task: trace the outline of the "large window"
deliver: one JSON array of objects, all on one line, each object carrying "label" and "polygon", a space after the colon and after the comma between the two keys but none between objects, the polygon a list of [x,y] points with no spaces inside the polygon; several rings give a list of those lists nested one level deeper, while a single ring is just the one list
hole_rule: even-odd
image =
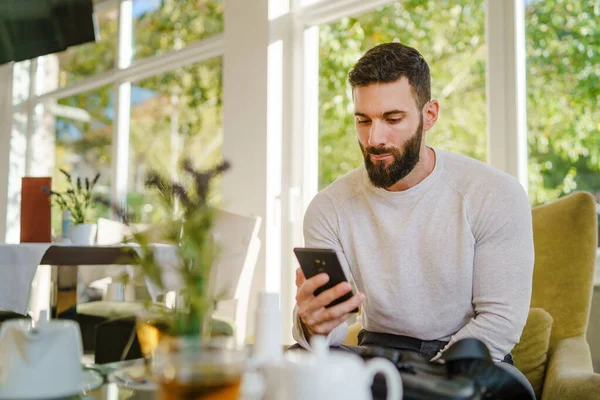
[{"label": "large window", "polygon": [[134,25],[132,47],[134,59],[140,59],[182,48],[184,46],[223,32],[223,5],[221,0],[133,0],[133,21]]},{"label": "large window", "polygon": [[178,170],[182,157],[189,157],[198,168],[211,168],[221,159],[222,131],[221,90],[221,58],[189,66],[135,83],[131,90],[131,113],[129,167],[129,188],[128,201],[129,209],[135,216],[139,222],[151,222],[163,216],[155,214],[152,199],[144,186],[144,178],[147,171],[152,168],[166,175],[173,175]]},{"label": "large window", "polygon": [[397,41],[416,48],[423,54],[431,69],[432,97],[440,102],[440,117],[434,129],[428,132],[427,141],[430,145],[468,155],[486,161],[486,121],[485,70],[486,49],[485,44],[485,17],[484,2],[477,0],[459,0],[443,2],[432,0],[408,0],[394,3],[381,9],[320,27],[319,116],[319,187],[323,188],[345,173],[357,167],[362,161],[354,127],[351,94],[347,80],[348,72],[361,55],[370,48],[384,42]]},{"label": "large window", "polygon": [[592,192],[600,203],[600,126],[598,122],[598,105],[600,89],[600,43],[598,33],[599,6],[593,2],[578,0],[530,0],[526,6],[527,92],[527,114],[529,149],[529,194],[533,204],[545,203],[576,190],[582,190]]}]

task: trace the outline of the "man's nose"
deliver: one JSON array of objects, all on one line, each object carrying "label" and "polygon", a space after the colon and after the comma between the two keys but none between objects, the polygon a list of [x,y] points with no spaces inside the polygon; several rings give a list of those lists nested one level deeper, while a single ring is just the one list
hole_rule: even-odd
[{"label": "man's nose", "polygon": [[371,147],[382,147],[386,145],[385,133],[383,124],[380,122],[375,120],[372,123],[370,128],[368,144]]}]

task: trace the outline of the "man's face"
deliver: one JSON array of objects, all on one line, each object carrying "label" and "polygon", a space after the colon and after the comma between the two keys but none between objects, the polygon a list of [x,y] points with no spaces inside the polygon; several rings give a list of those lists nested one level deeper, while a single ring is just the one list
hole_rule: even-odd
[{"label": "man's face", "polygon": [[419,161],[419,156],[423,142],[423,113],[418,107],[411,91],[408,79],[403,78],[393,83],[378,83],[367,86],[354,88],[353,97],[355,108],[355,123],[359,142],[364,158],[367,171],[372,184],[377,187],[388,188],[409,174]]}]

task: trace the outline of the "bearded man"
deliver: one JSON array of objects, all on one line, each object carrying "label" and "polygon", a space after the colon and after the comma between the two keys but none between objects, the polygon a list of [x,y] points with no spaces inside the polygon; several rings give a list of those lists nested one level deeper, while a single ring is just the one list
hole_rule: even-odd
[{"label": "bearded man", "polygon": [[306,279],[298,269],[296,283],[298,288],[293,335],[300,346],[309,349],[309,338],[314,335],[326,335],[331,346],[339,346],[345,339],[352,310],[362,305],[362,330],[359,335],[359,345],[379,345],[415,351],[424,356],[436,358],[450,345],[463,338],[477,338],[486,344],[494,360],[512,364],[511,350],[519,340],[527,318],[530,303],[534,259],[531,210],[525,191],[513,177],[471,158],[427,146],[426,137],[438,119],[440,104],[431,98],[429,66],[417,50],[399,43],[386,43],[371,49],[359,60],[349,74],[354,104],[355,126],[364,164],[340,178],[317,195],[309,206],[304,219],[305,247],[335,249],[347,275],[353,278],[357,291],[349,300],[330,308],[324,306],[352,290],[349,282],[342,283],[316,296],[313,291],[327,282],[328,277],[325,273]]}]

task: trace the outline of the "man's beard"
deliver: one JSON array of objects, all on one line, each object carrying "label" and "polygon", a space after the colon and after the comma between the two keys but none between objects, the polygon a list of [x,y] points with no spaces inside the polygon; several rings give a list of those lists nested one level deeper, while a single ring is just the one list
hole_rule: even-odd
[{"label": "man's beard", "polygon": [[[415,133],[406,143],[402,151],[396,148],[383,148],[365,147],[359,142],[364,158],[365,165],[371,182],[374,186],[382,188],[389,188],[397,182],[407,176],[415,167],[420,159],[420,149],[423,136],[423,118],[421,117],[419,125]],[[372,162],[370,155],[381,155],[383,154],[390,154],[394,160],[391,165],[387,166],[384,160]]]}]

